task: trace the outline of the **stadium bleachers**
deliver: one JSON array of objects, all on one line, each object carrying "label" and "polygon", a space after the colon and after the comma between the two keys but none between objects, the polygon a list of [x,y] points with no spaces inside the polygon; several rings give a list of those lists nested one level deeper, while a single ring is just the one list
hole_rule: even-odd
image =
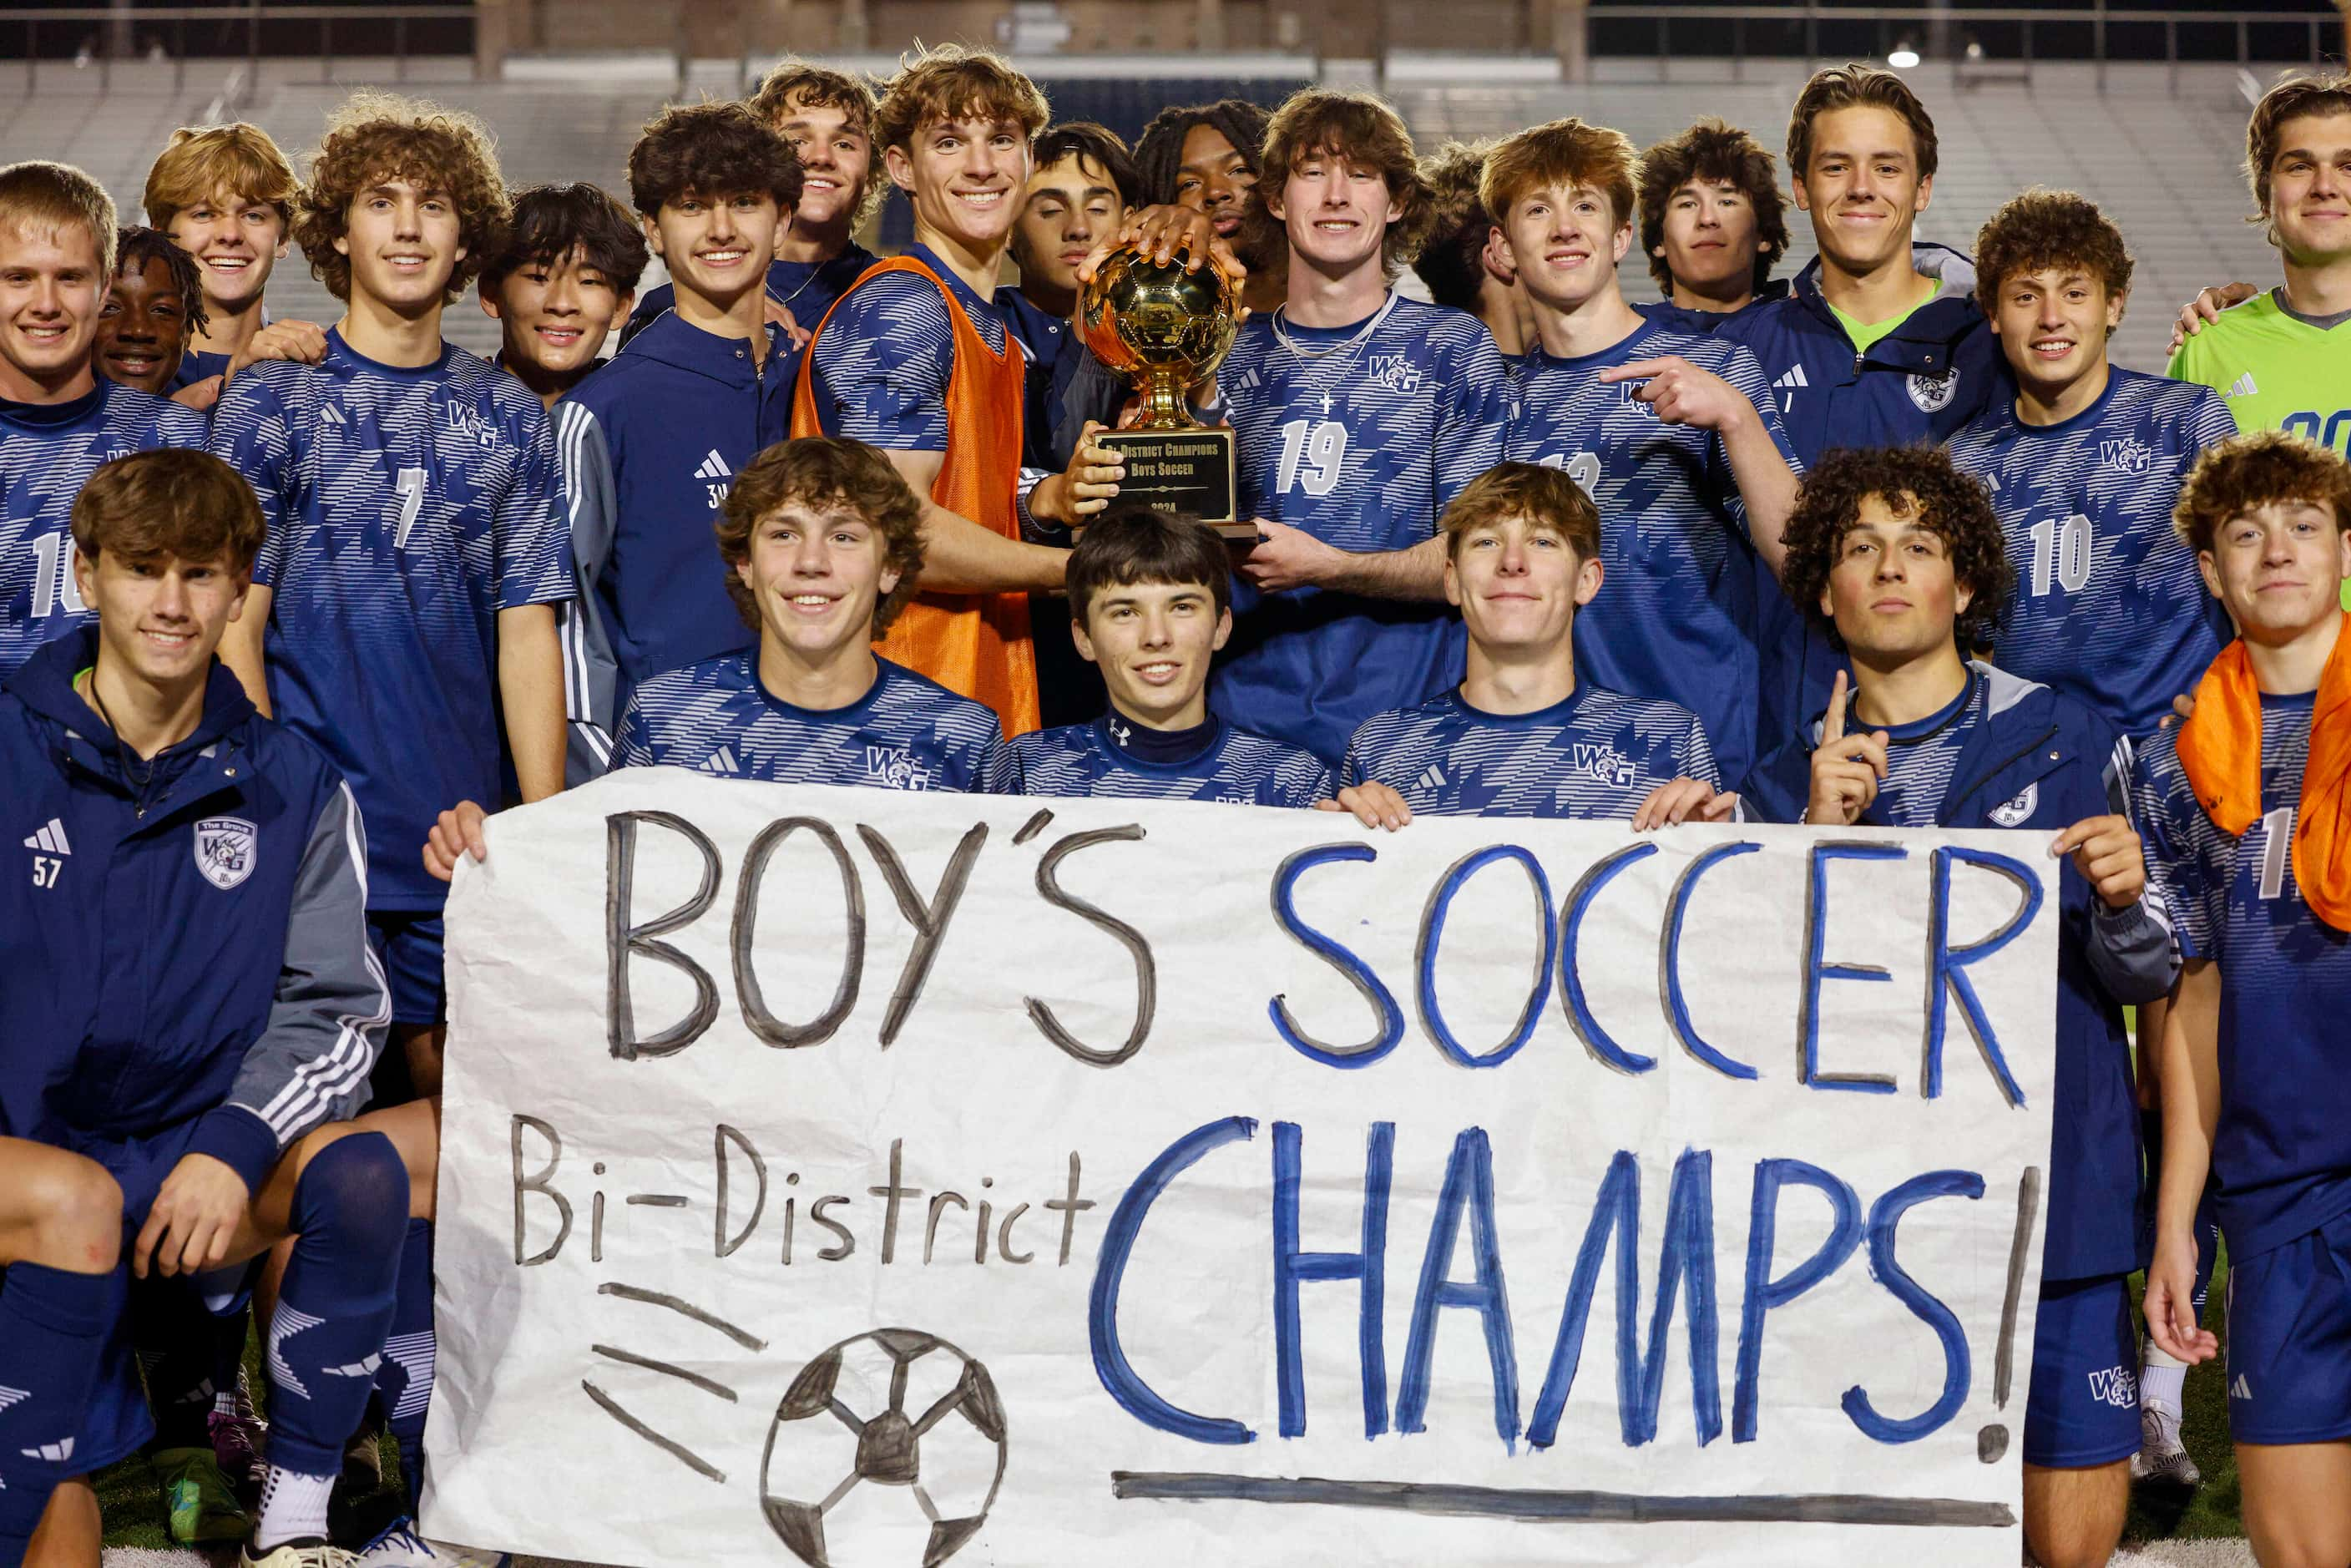
[{"label": "stadium bleachers", "polygon": [[[2110,67],[2103,92],[2087,68],[2040,67],[2032,80],[1962,85],[1946,72],[1922,70],[1918,84],[1938,118],[1942,169],[1920,235],[1967,250],[1987,214],[2010,193],[2033,182],[2078,188],[2107,206],[2139,259],[2134,306],[2116,340],[2118,363],[2160,370],[2172,311],[2199,286],[2231,278],[2273,279],[2277,263],[2256,226],[2241,221],[2250,206],[2240,171],[2245,107],[2235,67],[2182,67],[2175,95],[2162,68]],[[1391,76],[1388,90],[1426,149],[1447,139],[1499,134],[1568,112],[1619,127],[1644,145],[1708,112],[1748,125],[1776,148],[1803,67],[1793,61],[1748,64],[1745,80],[1601,81],[1580,87],[1430,62]],[[500,83],[467,79],[463,62],[411,62],[409,88],[480,114],[496,131],[508,178],[517,183],[584,177],[619,189],[627,150],[643,121],[677,93],[674,80],[540,61]],[[192,68],[176,89],[168,65],[117,66],[103,91],[94,72],[43,67],[37,91],[0,97],[0,159],[58,157],[90,169],[133,214],[148,163],[172,127],[198,119],[223,86]],[[1094,118],[1130,136],[1161,106],[1232,94],[1271,103],[1305,78],[1284,74],[1207,74],[1191,59],[1058,75],[1051,61],[1035,63],[1059,118]],[[312,144],[327,113],[356,83],[390,81],[388,63],[344,59],[326,81],[315,62],[273,64],[248,91],[237,112],[266,127],[292,152]],[[333,307],[297,258],[280,272],[271,296],[277,314],[330,319]],[[481,352],[496,346],[495,326],[471,308],[449,315],[450,337]],[[689,94],[729,90],[736,63],[712,62],[689,73]],[[1812,254],[1808,225],[1792,220],[1789,272]],[[881,219],[884,243],[903,241],[904,204],[893,202]],[[1631,274],[1627,291],[1643,297],[1646,284]]]}]

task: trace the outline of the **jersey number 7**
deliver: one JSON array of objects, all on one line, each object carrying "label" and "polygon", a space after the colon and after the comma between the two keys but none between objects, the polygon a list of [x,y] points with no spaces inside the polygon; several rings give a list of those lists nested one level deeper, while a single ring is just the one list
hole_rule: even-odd
[{"label": "jersey number 7", "polygon": [[395,548],[405,548],[412,529],[420,515],[425,499],[428,471],[422,467],[403,467],[398,471],[395,490],[401,500],[401,509],[395,533]]}]

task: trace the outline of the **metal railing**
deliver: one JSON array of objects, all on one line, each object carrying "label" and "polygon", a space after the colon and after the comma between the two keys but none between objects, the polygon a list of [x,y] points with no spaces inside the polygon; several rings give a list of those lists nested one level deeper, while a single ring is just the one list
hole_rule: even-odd
[{"label": "metal railing", "polygon": [[[2175,89],[2182,58],[2181,30],[2206,37],[2220,34],[2232,39],[2234,64],[2253,64],[2256,29],[2301,34],[2302,47],[2294,57],[2265,56],[2273,63],[2293,57],[2315,67],[2341,57],[2346,21],[2337,11],[2234,9],[2223,12],[2095,5],[2059,8],[1959,5],[1928,12],[1809,1],[1801,5],[1594,5],[1587,15],[1587,34],[1645,24],[1654,27],[1654,49],[1601,48],[1602,37],[1590,37],[1593,57],[1619,57],[1654,52],[1662,77],[1676,50],[1671,37],[1675,22],[1697,23],[1727,36],[1735,79],[1746,58],[1802,57],[1809,70],[1835,52],[1822,47],[1823,31],[1866,28],[1874,37],[1873,57],[1885,59],[1897,43],[1936,32],[1967,35],[1995,27],[2015,30],[2017,53],[1962,49],[1949,57],[1963,66],[2015,67],[2029,74],[2035,62],[2062,60],[2094,64],[2101,88],[2109,63],[2164,63]],[[1800,34],[1800,47],[1792,50],[1752,49],[1750,27],[1756,23],[1782,37]],[[2117,34],[2160,31],[2160,52],[2115,49]],[[2087,33],[2086,47],[2048,48],[2052,33],[2061,28]]]},{"label": "metal railing", "polygon": [[[1889,57],[1896,42],[1975,38],[1975,48],[1928,49],[1928,59],[1988,74],[2031,73],[2036,63],[2062,60],[2094,64],[2102,88],[2109,63],[2164,63],[2176,90],[2183,60],[2322,64],[2343,51],[2344,19],[2331,8],[2198,10],[2114,6],[2100,1],[2062,8],[1956,3],[1923,10],[1812,0],[1744,4],[1624,4],[1596,0],[1585,10],[1552,0],[1487,0],[1466,6],[1429,6],[1425,0],[1384,0],[1367,7],[1340,6],[1278,40],[1270,22],[1317,10],[1303,0],[1223,0],[1219,14],[1261,37],[1253,47],[1315,57],[1369,53],[1375,58],[1421,47],[1445,53],[1473,35],[1486,52],[1554,54],[1562,61],[1653,59],[1660,80],[1679,58],[1728,59],[1734,81],[1750,60],[1802,58],[1808,68],[1829,57]],[[0,12],[0,58],[10,41],[20,41],[28,92],[37,87],[43,47],[107,74],[152,47],[171,64],[176,89],[190,60],[243,58],[250,82],[265,57],[316,58],[331,73],[338,53],[390,58],[395,78],[404,77],[411,55],[475,56],[480,37],[476,8],[464,4],[327,5],[245,1],[215,5],[22,5]],[[1008,0],[966,0],[973,36],[988,37],[1015,11]],[[686,6],[672,0],[682,80],[687,51]],[[743,7],[741,53],[753,56],[752,7]],[[1349,30],[1342,49],[1322,33],[1334,25]],[[1471,11],[1493,26],[1463,26]],[[1168,8],[1132,6],[1129,16]],[[1094,45],[1120,52],[1113,38]]]},{"label": "metal railing", "polygon": [[[108,6],[41,6],[12,9],[0,16],[0,37],[21,37],[27,94],[37,90],[43,45],[63,37],[76,52],[59,56],[99,71],[101,89],[109,85],[112,69],[147,57],[138,40],[161,47],[173,72],[173,89],[181,90],[189,61],[244,57],[248,79],[257,77],[262,57],[291,55],[320,60],[330,75],[337,54],[339,25],[347,51],[392,58],[396,79],[404,79],[411,54],[472,55],[476,9],[465,4],[371,6],[265,4],[255,1],[235,6],[141,6],[128,12]],[[413,26],[440,24],[439,31],[463,37],[455,47],[413,50]],[[359,37],[387,41],[389,48],[349,51],[356,27]],[[119,57],[111,45],[126,28],[133,37],[133,48]],[[302,47],[304,32],[315,39],[315,47]]]}]

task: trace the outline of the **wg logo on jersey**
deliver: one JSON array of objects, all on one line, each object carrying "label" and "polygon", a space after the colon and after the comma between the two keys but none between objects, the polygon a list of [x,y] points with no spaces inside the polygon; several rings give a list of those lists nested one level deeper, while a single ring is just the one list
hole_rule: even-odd
[{"label": "wg logo on jersey", "polygon": [[199,821],[194,826],[193,850],[198,871],[214,886],[225,891],[233,889],[247,879],[255,866],[257,846],[257,829],[252,822],[237,818],[211,818]]},{"label": "wg logo on jersey", "polygon": [[2151,467],[2153,452],[2151,445],[2133,438],[2125,437],[2101,440],[2098,448],[2102,466],[2128,474],[2143,474]]},{"label": "wg logo on jersey", "polygon": [[1907,378],[1907,393],[1917,408],[1925,413],[1937,413],[1949,406],[1955,397],[1959,376],[1959,371],[1955,368],[1939,378],[1915,372]]},{"label": "wg logo on jersey", "polygon": [[931,772],[905,748],[868,745],[864,748],[865,770],[868,782],[883,788],[904,790],[925,790],[931,788]]},{"label": "wg logo on jersey", "polygon": [[1424,378],[1422,371],[1411,363],[1403,353],[1373,355],[1369,355],[1366,376],[1367,384],[1374,389],[1393,392],[1408,393],[1417,391]]},{"label": "wg logo on jersey", "polygon": [[1576,743],[1571,748],[1568,769],[1616,788],[1625,788],[1633,784],[1637,769],[1631,760],[1610,746],[1594,743]]},{"label": "wg logo on jersey", "polygon": [[2135,1375],[2128,1366],[2117,1366],[2087,1374],[2094,1401],[2122,1408],[2137,1408],[2138,1397]]},{"label": "wg logo on jersey", "polygon": [[449,433],[473,444],[484,451],[495,451],[503,442],[496,426],[475,408],[449,402],[441,406],[442,423]]},{"label": "wg logo on jersey", "polygon": [[2013,828],[2021,825],[2031,818],[2037,805],[2037,783],[2030,784],[2015,798],[1991,810],[1989,814],[1991,821],[2001,827]]}]

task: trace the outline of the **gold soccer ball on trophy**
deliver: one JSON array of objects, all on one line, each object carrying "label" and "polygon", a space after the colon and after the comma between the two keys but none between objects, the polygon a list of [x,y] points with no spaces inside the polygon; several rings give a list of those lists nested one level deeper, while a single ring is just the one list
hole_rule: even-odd
[{"label": "gold soccer ball on trophy", "polygon": [[1213,371],[1230,349],[1237,326],[1238,298],[1233,281],[1211,263],[1187,271],[1180,259],[1161,265],[1130,245],[1106,256],[1081,297],[1080,321],[1085,345],[1104,366],[1127,380],[1141,398],[1140,416],[1131,429],[1172,430],[1196,427],[1183,402],[1186,390]]}]

